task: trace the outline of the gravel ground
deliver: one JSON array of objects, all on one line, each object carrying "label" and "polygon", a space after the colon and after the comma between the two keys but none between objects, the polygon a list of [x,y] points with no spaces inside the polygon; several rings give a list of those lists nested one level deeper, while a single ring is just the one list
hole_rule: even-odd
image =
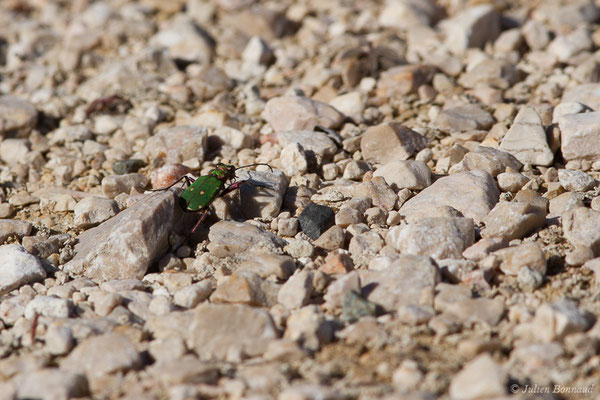
[{"label": "gravel ground", "polygon": [[[168,0],[5,0],[0,3],[0,399],[234,399],[323,400],[346,399],[592,399],[600,397],[600,135],[600,23],[600,1],[355,0]],[[185,177],[205,176],[230,164],[233,176],[220,184],[240,186],[216,198],[201,213],[186,211]],[[197,192],[220,189],[199,180]]]}]

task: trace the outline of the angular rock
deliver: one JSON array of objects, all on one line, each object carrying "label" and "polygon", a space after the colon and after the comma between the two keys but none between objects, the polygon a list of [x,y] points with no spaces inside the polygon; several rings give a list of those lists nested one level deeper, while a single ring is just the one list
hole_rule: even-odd
[{"label": "angular rock", "polygon": [[498,186],[502,192],[506,192],[517,193],[523,186],[529,182],[529,178],[519,173],[513,172],[504,172],[497,175]]},{"label": "angular rock", "polygon": [[535,50],[540,50],[546,47],[550,41],[550,35],[548,30],[542,22],[534,19],[529,19],[522,27],[522,32],[526,43],[530,49]]},{"label": "angular rock", "polygon": [[[471,68],[468,68],[460,77],[458,82],[463,86],[474,90],[474,92],[492,88],[503,89],[507,89],[519,81],[521,75],[515,64],[507,60],[497,59],[484,59]],[[494,93],[493,89],[490,93]],[[489,104],[485,100],[484,103]]]},{"label": "angular rock", "polygon": [[149,374],[162,384],[166,388],[172,388],[178,385],[194,385],[205,384],[212,385],[216,384],[219,377],[219,367],[213,363],[202,361],[191,355],[185,355],[177,359],[161,361],[149,368]]},{"label": "angular rock", "polygon": [[453,173],[455,168],[460,172],[465,170],[470,171],[479,169],[485,171],[494,177],[506,171],[507,167],[517,172],[522,168],[522,164],[511,154],[505,151],[485,146],[477,146],[474,150],[466,154],[461,162],[450,169],[450,173]]},{"label": "angular rock", "polygon": [[341,320],[347,322],[354,322],[362,317],[369,316],[376,316],[380,310],[378,305],[363,298],[355,291],[348,291],[344,296],[342,302],[342,309]]},{"label": "angular rock", "polygon": [[419,1],[407,0],[401,1],[388,1],[385,6],[380,15],[378,21],[380,25],[388,28],[407,29],[417,25],[423,24],[431,27],[442,15],[442,10],[436,2],[431,0]]},{"label": "angular rock", "polygon": [[328,160],[337,152],[338,148],[333,140],[323,132],[308,130],[286,130],[278,133],[277,138],[281,146],[285,147],[292,143],[298,143],[306,151],[314,153],[319,157],[318,161],[323,161]]},{"label": "angular rock", "polygon": [[278,297],[277,298],[278,302],[288,309],[300,308],[306,305],[312,293],[313,289],[312,280],[313,282],[313,274],[309,271],[302,271],[289,278],[285,284],[283,284],[278,293]]},{"label": "angular rock", "polygon": [[549,44],[547,51],[555,56],[558,61],[563,62],[567,62],[580,52],[591,49],[593,43],[587,27],[581,27],[566,35],[559,35]]},{"label": "angular rock", "polygon": [[170,20],[165,22],[159,32],[150,39],[150,43],[154,46],[167,48],[172,59],[184,60],[191,63],[208,64],[211,62],[215,43],[208,33],[201,28],[190,18],[183,15],[178,15]]},{"label": "angular rock", "polygon": [[31,223],[24,221],[9,219],[0,219],[0,243],[2,243],[8,238],[12,236],[16,236],[17,238],[21,238],[30,234],[32,229]]},{"label": "angular rock", "polygon": [[592,189],[596,184],[596,180],[588,174],[582,171],[575,170],[559,169],[558,174],[559,181],[561,185],[564,189],[568,191],[579,192],[584,192]]},{"label": "angular rock", "polygon": [[371,199],[373,206],[381,207],[388,211],[394,210],[398,197],[394,191],[388,185],[384,177],[374,176],[373,178],[361,183],[354,188],[353,195],[355,197],[367,197]]},{"label": "angular rock", "polygon": [[225,257],[235,255],[240,255],[245,252],[252,253],[276,253],[286,244],[283,240],[275,235],[251,224],[231,221],[221,221],[211,226],[209,234],[209,243],[208,248],[211,254],[217,257]]},{"label": "angular rock", "polygon": [[546,138],[546,134],[540,117],[534,108],[528,106],[521,109],[515,118],[513,124],[503,138],[499,148],[512,154],[522,163],[525,164],[548,166],[552,164],[554,155],[549,146]]},{"label": "angular rock", "polygon": [[331,325],[325,319],[325,317],[319,306],[314,305],[309,305],[297,310],[294,310],[288,318],[286,324],[286,330],[284,334],[284,338],[288,338],[299,343],[305,348],[309,350],[315,351],[319,349],[321,345],[328,343],[333,339],[333,330]]},{"label": "angular rock", "polygon": [[430,186],[408,201],[398,211],[410,218],[422,218],[431,216],[432,210],[442,206],[450,206],[461,212],[466,217],[471,218],[476,222],[480,222],[489,212],[499,199],[499,192],[495,182],[491,175],[481,170],[475,170],[451,175],[439,179]]},{"label": "angular rock", "polygon": [[64,270],[70,273],[82,274],[96,281],[105,281],[113,279],[142,278],[151,264],[167,250],[169,235],[178,219],[183,217],[183,213],[177,205],[177,195],[171,191],[166,191],[146,196],[127,209],[102,224],[83,233],[74,249],[75,257],[64,266]]},{"label": "angular rock", "polygon": [[32,128],[37,124],[37,111],[32,103],[13,96],[5,95],[0,97],[0,136],[17,135],[27,135]]},{"label": "angular rock", "polygon": [[113,163],[112,167],[114,174],[120,175],[137,172],[139,169],[146,165],[145,161],[138,159],[127,159],[125,160],[118,160]]},{"label": "angular rock", "polygon": [[579,207],[585,207],[585,206],[581,199],[581,196],[575,193],[571,192],[565,192],[550,200],[549,207],[549,213],[553,216],[562,216],[566,212],[572,209]]},{"label": "angular rock", "polygon": [[441,130],[446,132],[467,131],[479,129],[488,129],[494,124],[495,120],[492,115],[478,106],[476,105],[471,104],[467,105],[454,107],[442,110],[435,119],[434,124],[437,127]]},{"label": "angular rock", "polygon": [[315,242],[314,241],[315,246],[331,251],[344,247],[345,237],[343,228],[337,225],[334,225],[321,234]]},{"label": "angular rock", "polygon": [[389,267],[381,270],[360,270],[359,274],[362,287],[361,294],[364,298],[381,306],[389,311],[394,310],[403,305],[425,305],[432,306],[435,287],[440,280],[440,274],[437,265],[427,257],[411,255],[400,255]]},{"label": "angular rock", "polygon": [[544,254],[540,246],[533,242],[527,242],[515,247],[510,247],[496,251],[491,255],[496,257],[500,262],[499,267],[502,272],[508,275],[518,275],[521,268],[526,267],[538,272],[543,276],[546,274],[547,264]]},{"label": "angular rock", "polygon": [[547,343],[556,340],[562,340],[567,335],[576,332],[582,332],[588,329],[590,322],[573,301],[565,298],[551,304],[547,303],[543,304],[537,309],[534,320],[532,322],[532,331],[536,333],[536,337],[541,341]]},{"label": "angular rock", "polygon": [[280,159],[283,169],[287,176],[301,175],[305,173],[308,167],[308,163],[306,155],[302,146],[298,142],[294,142],[285,146],[282,150],[280,154]]},{"label": "angular rock", "polygon": [[233,360],[261,355],[266,349],[268,342],[279,337],[278,333],[268,312],[264,310],[242,305],[216,305],[208,304],[199,306],[193,311],[191,321],[187,322],[188,345],[192,348],[201,360]]},{"label": "angular rock", "polygon": [[545,211],[528,203],[520,202],[499,202],[482,221],[486,227],[481,233],[482,237],[486,238],[497,237],[504,237],[509,240],[522,238],[545,224],[545,219],[546,215]]},{"label": "angular rock", "polygon": [[237,271],[232,275],[221,282],[211,296],[210,300],[214,303],[222,303],[245,304],[253,306],[270,306],[270,300],[267,293],[263,288],[264,282],[257,274],[247,270]]},{"label": "angular rock", "polygon": [[577,207],[567,212],[562,219],[564,234],[571,244],[579,248],[579,246],[592,248],[596,253],[600,248],[600,229],[598,224],[600,223],[600,212],[592,210],[586,207]]},{"label": "angular rock", "polygon": [[26,284],[44,279],[46,277],[46,273],[39,259],[26,251],[22,246],[16,244],[0,245],[0,295],[3,295]]},{"label": "angular rock", "polygon": [[25,318],[32,319],[37,314],[45,317],[54,318],[69,318],[73,312],[74,307],[70,300],[62,299],[51,296],[37,296],[27,304],[24,314]]},{"label": "angular rock", "polygon": [[328,128],[337,128],[344,121],[345,116],[333,107],[327,104],[305,97],[297,97],[285,96],[270,99],[266,104],[263,113],[263,117],[273,128],[275,132],[288,131],[293,131],[312,130],[318,125]]},{"label": "angular rock", "polygon": [[13,380],[17,387],[17,398],[30,399],[36,398],[43,399],[67,399],[88,396],[89,392],[88,382],[85,376],[78,372],[70,372],[55,368],[46,368],[36,371],[32,371],[17,375]]},{"label": "angular rock", "polygon": [[270,276],[274,276],[280,280],[286,280],[291,275],[292,275],[296,267],[294,261],[291,257],[283,255],[267,254],[258,254],[243,262],[238,269],[238,271],[243,270],[249,270],[255,273],[262,278],[265,279]]},{"label": "angular rock", "polygon": [[204,160],[206,151],[208,131],[204,128],[196,126],[177,126],[159,130],[158,132],[147,140],[143,152],[149,159],[163,158],[166,163],[176,164],[189,160],[198,160],[201,164]]},{"label": "angular rock", "polygon": [[87,376],[97,377],[118,372],[124,372],[142,367],[143,361],[138,351],[133,343],[126,337],[120,333],[112,332],[101,335],[90,337],[79,344],[60,364],[61,369],[79,373],[84,372]]},{"label": "angular rock", "polygon": [[8,138],[0,141],[0,159],[10,166],[15,166],[19,164],[27,164],[27,154],[30,150],[29,141],[25,139]]},{"label": "angular rock", "polygon": [[391,229],[386,237],[386,241],[402,254],[411,254],[431,257],[435,259],[448,259],[446,258],[458,259],[462,257],[462,252],[474,243],[474,229],[473,220],[469,218],[425,218],[409,225],[397,226]]},{"label": "angular rock", "polygon": [[427,164],[422,161],[406,160],[393,160],[379,167],[373,174],[374,177],[383,177],[388,185],[393,189],[397,191],[403,189],[408,189],[421,190],[431,185],[431,172]]},{"label": "angular rock", "polygon": [[500,398],[506,395],[506,388],[507,374],[496,363],[488,353],[484,353],[469,362],[463,368],[452,380],[449,390],[451,398],[459,400],[473,400],[483,398]]},{"label": "angular rock", "polygon": [[122,193],[129,194],[133,190],[140,192],[144,190],[148,183],[148,179],[144,175],[137,173],[129,173],[131,174],[119,175],[110,175],[105,177],[102,181],[102,191],[105,196],[111,199]]},{"label": "angular rock", "polygon": [[[585,160],[596,161],[600,160],[600,111],[581,114],[569,114],[559,117],[558,123],[561,133],[561,149],[563,157],[566,161],[575,160]],[[600,110],[600,87],[599,90],[598,106]]]},{"label": "angular rock", "polygon": [[377,94],[382,97],[386,97],[390,98],[401,97],[412,93],[416,93],[418,88],[431,82],[436,68],[429,65],[419,64],[414,65],[402,65],[393,67],[382,72],[377,84]]},{"label": "angular rock", "polygon": [[340,278],[331,283],[327,288],[327,292],[324,296],[325,304],[327,308],[332,310],[341,307],[344,296],[350,291],[354,291],[360,294],[361,288],[360,283],[359,272],[354,271],[340,277]]},{"label": "angular rock", "polygon": [[461,56],[469,47],[477,47],[481,48],[485,43],[494,41],[500,35],[500,16],[492,4],[483,4],[477,6],[471,7],[455,15],[451,18],[444,20],[440,25],[441,30],[446,34],[446,46],[454,53]]},{"label": "angular rock", "polygon": [[243,184],[240,188],[240,195],[241,211],[243,216],[248,219],[256,218],[269,219],[276,217],[279,214],[287,187],[287,183],[285,175],[280,170],[268,171],[252,171],[242,170],[237,175],[240,180],[248,180],[247,184]]},{"label": "angular rock", "polygon": [[194,308],[198,304],[208,298],[212,291],[212,285],[207,281],[203,281],[196,284],[181,288],[174,293],[173,298],[173,303],[178,306],[185,308]]},{"label": "angular rock", "polygon": [[395,160],[406,160],[414,154],[426,147],[429,141],[426,137],[399,123],[391,122],[369,127],[366,131],[361,140],[361,150],[364,160],[382,164]]},{"label": "angular rock", "polygon": [[93,196],[94,197],[87,197],[78,202],[74,209],[75,216],[74,221],[75,225],[82,228],[89,228],[103,222],[116,215],[120,210],[116,201]]}]

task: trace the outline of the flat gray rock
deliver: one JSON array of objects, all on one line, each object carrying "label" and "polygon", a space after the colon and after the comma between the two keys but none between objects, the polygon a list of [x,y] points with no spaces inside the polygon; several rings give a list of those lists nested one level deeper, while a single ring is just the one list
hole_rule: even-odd
[{"label": "flat gray rock", "polygon": [[476,170],[451,175],[439,179],[430,186],[408,201],[398,211],[409,218],[424,218],[430,216],[435,209],[441,206],[450,206],[461,212],[466,217],[472,218],[476,222],[481,221],[498,201],[499,191],[492,176],[484,171]]},{"label": "flat gray rock", "polygon": [[30,234],[32,229],[31,223],[24,221],[13,219],[0,219],[0,243],[3,243],[8,237],[15,236],[21,238]]},{"label": "flat gray rock", "polygon": [[491,114],[475,104],[469,104],[467,105],[454,107],[442,110],[435,119],[434,124],[437,127],[441,130],[447,132],[467,131],[481,129],[488,129],[494,124],[495,120]]},{"label": "flat gray rock", "polygon": [[240,170],[238,176],[240,180],[249,180],[249,182],[240,187],[240,194],[241,212],[244,217],[248,219],[256,218],[267,219],[275,218],[279,214],[285,193],[287,189],[287,181],[285,176],[280,170],[268,171],[254,171]]},{"label": "flat gray rock", "polygon": [[0,295],[3,295],[26,284],[46,278],[46,273],[39,259],[26,251],[22,246],[16,244],[0,245]]},{"label": "flat gray rock", "polygon": [[263,117],[273,128],[277,132],[299,130],[312,130],[318,125],[328,128],[336,128],[341,124],[345,117],[343,114],[328,104],[311,99],[307,97],[295,96],[284,96],[270,99],[266,104],[263,113]]},{"label": "flat gray rock", "polygon": [[378,168],[373,174],[374,177],[380,176],[384,178],[387,184],[395,190],[405,189],[421,190],[431,185],[431,172],[427,164],[422,161],[414,160],[393,160]]},{"label": "flat gray rock", "polygon": [[142,152],[150,159],[163,158],[166,163],[175,164],[194,159],[196,159],[201,163],[204,161],[208,132],[206,128],[189,125],[184,125],[161,129],[157,133],[148,139]]},{"label": "flat gray rock", "polygon": [[600,83],[586,83],[577,85],[566,90],[563,94],[561,103],[572,102],[577,102],[585,105],[596,111],[600,111]]},{"label": "flat gray rock", "polygon": [[522,163],[513,155],[506,151],[485,146],[477,146],[474,150],[467,153],[461,162],[453,166],[450,170],[451,174],[458,172],[477,170],[482,170],[495,177],[501,173],[505,172],[507,168],[518,171],[523,167]]},{"label": "flat gray rock", "polygon": [[[558,123],[561,133],[561,149],[563,157],[566,161],[583,159],[593,161],[600,160],[600,111],[580,114],[570,114],[564,115],[558,118]],[[600,88],[598,101],[600,102]]]},{"label": "flat gray rock", "polygon": [[486,227],[481,233],[482,237],[486,238],[497,237],[504,237],[508,240],[519,239],[539,228],[543,226],[545,222],[546,212],[540,208],[524,202],[501,202],[497,204],[483,220]]},{"label": "flat gray rock", "polygon": [[577,207],[566,212],[562,217],[562,226],[564,231],[564,235],[571,244],[577,247],[591,248],[595,255],[600,254],[600,212],[584,207]]},{"label": "flat gray rock", "polygon": [[78,372],[65,371],[57,368],[45,368],[37,371],[32,371],[20,374],[13,379],[17,388],[17,397],[21,398],[58,399],[66,399],[84,397],[89,395],[89,391],[88,382],[85,376]]},{"label": "flat gray rock", "polygon": [[359,275],[362,288],[362,296],[370,301],[380,305],[389,311],[397,310],[400,306],[413,305],[420,305],[433,306],[434,291],[435,287],[440,280],[439,268],[430,258],[416,255],[400,255],[389,267],[381,270],[360,270]]},{"label": "flat gray rock", "polygon": [[250,224],[232,221],[221,221],[211,226],[209,234],[209,238],[210,242],[208,248],[211,254],[220,257],[239,255],[244,252],[255,253],[265,252],[270,253],[276,253],[285,245],[285,241],[277,236],[258,227]]},{"label": "flat gray rock", "polygon": [[411,254],[431,257],[435,259],[460,259],[464,250],[473,244],[474,238],[474,226],[472,218],[425,218],[413,223],[392,228],[386,237],[386,241],[391,244],[402,254]]},{"label": "flat gray rock", "polygon": [[334,155],[337,150],[337,146],[333,140],[328,137],[325,133],[311,130],[287,130],[285,131],[278,132],[277,137],[279,142],[282,147],[285,147],[290,144],[295,143],[300,144],[305,151],[310,151],[319,156],[321,160],[328,160]]},{"label": "flat gray rock", "polygon": [[78,242],[75,247],[75,257],[64,266],[64,270],[70,273],[82,274],[96,281],[105,281],[115,279],[141,279],[151,264],[168,249],[168,237],[175,223],[185,216],[177,204],[177,195],[172,191],[165,191],[152,194],[146,196],[130,207],[102,224],[85,232],[78,237]]},{"label": "flat gray rock", "polygon": [[262,309],[241,305],[220,305],[206,304],[198,307],[194,310],[192,318],[188,323],[188,346],[194,349],[201,360],[229,360],[246,356],[257,356],[263,354],[267,345],[271,340],[280,337],[268,312]]},{"label": "flat gray rock", "polygon": [[426,147],[429,141],[426,137],[399,123],[395,122],[386,123],[369,127],[363,136],[360,144],[363,157],[365,160],[381,164],[384,164],[394,160],[406,160],[414,154]]},{"label": "flat gray rock", "polygon": [[143,365],[143,361],[136,347],[126,336],[113,332],[91,337],[81,342],[75,348],[60,364],[61,369],[79,373],[83,372],[88,376],[97,377],[118,372],[126,372],[132,369],[138,369]]}]

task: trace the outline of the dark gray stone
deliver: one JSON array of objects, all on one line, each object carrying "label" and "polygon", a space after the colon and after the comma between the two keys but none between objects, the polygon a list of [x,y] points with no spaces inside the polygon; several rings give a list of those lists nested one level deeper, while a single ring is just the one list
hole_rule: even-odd
[{"label": "dark gray stone", "polygon": [[325,231],[335,224],[335,213],[329,206],[318,205],[311,202],[304,209],[301,213],[298,219],[301,228],[304,233],[312,239],[315,240],[319,238]]}]

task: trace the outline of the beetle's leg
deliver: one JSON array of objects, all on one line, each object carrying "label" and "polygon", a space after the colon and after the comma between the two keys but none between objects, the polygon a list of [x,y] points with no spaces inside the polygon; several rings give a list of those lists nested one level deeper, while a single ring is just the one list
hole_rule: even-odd
[{"label": "beetle's leg", "polygon": [[238,181],[233,183],[222,191],[220,194],[220,196],[226,195],[227,194],[237,189],[244,183],[249,182],[248,180],[241,180],[243,181]]},{"label": "beetle's leg", "polygon": [[154,189],[150,189],[147,191],[162,191],[170,189],[170,188],[179,183],[184,179],[189,187],[195,180],[191,178],[186,175],[183,175],[183,176],[170,185],[166,187],[162,188]]},{"label": "beetle's leg", "polygon": [[209,212],[209,210],[207,209],[205,210],[204,210],[200,218],[197,222],[192,229],[190,234],[193,234],[197,228],[203,221],[207,216]]},{"label": "beetle's leg", "polygon": [[246,183],[252,186],[257,187],[263,187],[267,188],[272,189],[274,188],[272,186],[261,182],[257,182],[250,180],[241,180],[243,181],[238,181],[233,183],[222,191],[220,195],[221,196],[225,195],[239,188],[242,184]]}]

